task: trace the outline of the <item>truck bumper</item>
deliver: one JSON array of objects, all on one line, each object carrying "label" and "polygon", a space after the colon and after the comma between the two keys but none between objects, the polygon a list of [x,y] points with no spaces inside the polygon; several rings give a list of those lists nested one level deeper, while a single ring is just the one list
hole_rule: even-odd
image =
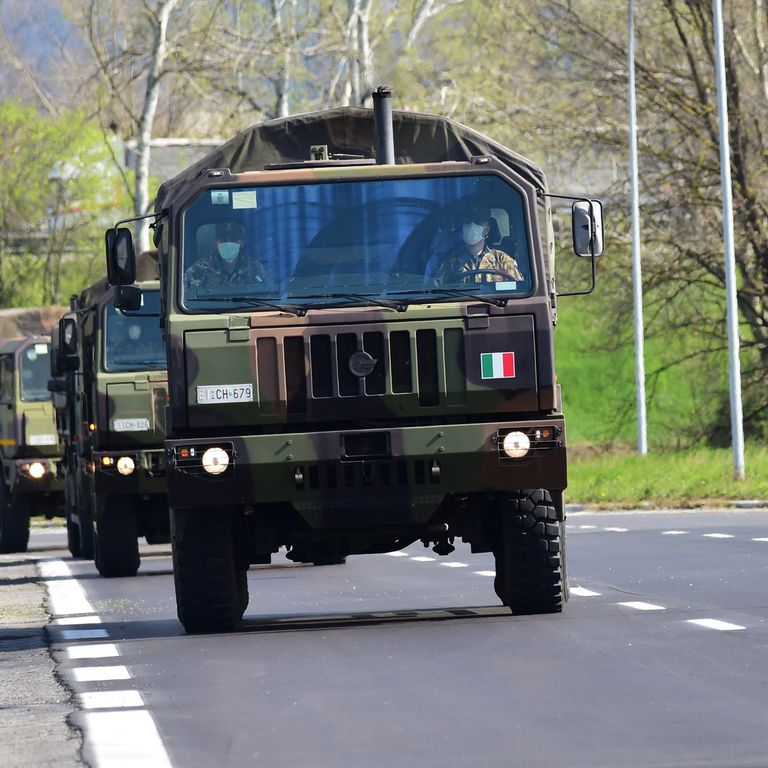
[{"label": "truck bumper", "polygon": [[[161,448],[136,451],[97,451],[93,455],[94,488],[97,495],[121,494],[132,495],[164,494],[166,490],[166,470],[165,451]],[[125,472],[125,465],[120,463],[120,459],[129,459],[133,464],[133,471],[124,475],[120,470],[121,466]]]},{"label": "truck bumper", "polygon": [[[174,507],[250,505],[265,503],[289,503],[314,526],[322,513],[334,510],[402,510],[406,520],[427,519],[447,495],[534,488],[565,489],[567,481],[564,422],[561,416],[533,420],[362,430],[316,432],[167,441],[169,506]],[[512,430],[525,432],[531,439],[531,451],[522,459],[509,459],[501,449],[504,434]],[[212,475],[204,468],[207,449],[220,448]]]}]

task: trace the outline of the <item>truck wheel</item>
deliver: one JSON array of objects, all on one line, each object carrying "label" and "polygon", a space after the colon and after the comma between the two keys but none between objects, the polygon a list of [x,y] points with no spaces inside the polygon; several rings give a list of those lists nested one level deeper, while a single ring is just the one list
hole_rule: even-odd
[{"label": "truck wheel", "polygon": [[26,552],[28,546],[29,536],[30,505],[28,497],[24,496],[19,497],[13,504],[10,503],[8,492],[4,482],[0,481],[0,553]]},{"label": "truck wheel", "polygon": [[95,563],[100,574],[105,577],[128,577],[136,575],[140,562],[136,515],[132,498],[125,496],[110,496],[108,497],[99,497],[96,502],[96,524],[94,528],[94,537]]},{"label": "truck wheel", "polygon": [[81,485],[81,491],[77,500],[78,504],[77,509],[79,522],[80,556],[84,559],[93,560],[95,555],[94,550],[93,506],[89,489],[85,488]]},{"label": "truck wheel", "polygon": [[568,598],[567,579],[565,564],[565,523],[557,519],[557,512],[548,491],[541,488],[510,493],[502,506],[500,525],[500,540],[494,550],[496,565],[495,591],[502,602],[516,614],[560,613]]},{"label": "truck wheel", "polygon": [[248,602],[247,569],[239,568],[236,561],[232,517],[222,510],[192,508],[188,509],[172,509],[170,513],[173,566],[178,618],[188,633],[219,632],[233,631],[238,627]]},{"label": "truck wheel", "polygon": [[81,558],[81,546],[79,526],[73,521],[67,512],[66,522],[67,534],[67,545],[71,555],[74,558]]}]

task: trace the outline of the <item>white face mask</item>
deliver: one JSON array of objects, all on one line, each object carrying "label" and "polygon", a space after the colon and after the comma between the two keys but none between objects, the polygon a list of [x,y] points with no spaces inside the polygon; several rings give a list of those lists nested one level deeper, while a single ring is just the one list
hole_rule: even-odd
[{"label": "white face mask", "polygon": [[128,327],[128,334],[130,339],[134,341],[138,340],[141,335],[141,326],[133,324]]},{"label": "white face mask", "polygon": [[463,238],[465,243],[469,245],[474,245],[483,240],[484,225],[482,225],[471,222],[463,225]]},{"label": "white face mask", "polygon": [[218,250],[221,257],[226,263],[231,263],[238,257],[241,246],[239,242],[222,242],[218,244]]}]

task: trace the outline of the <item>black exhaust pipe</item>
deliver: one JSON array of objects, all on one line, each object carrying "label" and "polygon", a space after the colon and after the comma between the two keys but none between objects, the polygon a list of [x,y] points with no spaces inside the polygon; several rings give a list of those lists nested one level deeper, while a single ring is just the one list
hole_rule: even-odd
[{"label": "black exhaust pipe", "polygon": [[379,86],[372,92],[374,117],[374,136],[376,160],[377,164],[395,164],[394,142],[391,97],[391,89],[387,86]]}]

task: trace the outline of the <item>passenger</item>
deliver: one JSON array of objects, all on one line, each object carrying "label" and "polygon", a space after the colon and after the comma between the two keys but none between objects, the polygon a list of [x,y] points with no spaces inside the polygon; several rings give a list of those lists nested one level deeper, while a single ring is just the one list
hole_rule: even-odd
[{"label": "passenger", "polygon": [[251,285],[263,283],[266,278],[266,272],[260,261],[248,259],[244,226],[240,223],[235,221],[224,221],[216,223],[213,248],[209,257],[200,259],[189,267],[185,273],[185,287],[187,291],[199,288],[218,288],[226,286]]},{"label": "passenger", "polygon": [[523,281],[525,278],[514,258],[505,252],[488,246],[486,240],[491,229],[490,212],[488,208],[483,206],[473,206],[462,219],[462,243],[448,255],[438,269],[435,276],[441,284],[450,284],[458,281],[471,282]]}]

